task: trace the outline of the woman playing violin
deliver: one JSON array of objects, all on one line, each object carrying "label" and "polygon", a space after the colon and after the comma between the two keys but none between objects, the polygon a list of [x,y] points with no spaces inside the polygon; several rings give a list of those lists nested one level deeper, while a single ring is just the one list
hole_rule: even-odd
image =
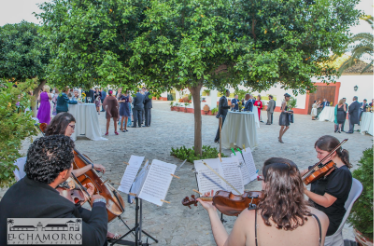
[{"label": "woman playing violin", "polygon": [[[332,154],[330,158],[326,159],[326,163],[333,160],[337,168],[329,174],[326,178],[321,178],[311,183],[311,187],[310,191],[305,188],[305,193],[315,205],[316,208],[326,213],[330,221],[327,233],[327,236],[334,234],[338,228],[346,211],[344,206],[350,191],[352,183],[352,176],[349,168],[353,167],[349,162],[349,155],[348,151],[340,147],[336,152]],[[317,153],[317,157],[320,161],[331,152],[336,147],[340,144],[339,140],[332,136],[326,135],[319,138],[315,143],[315,149]],[[309,170],[306,170],[301,173],[304,174]]]},{"label": "woman playing violin", "polygon": [[[70,113],[64,112],[65,113],[60,113],[55,116],[51,122],[47,127],[45,131],[45,136],[54,135],[64,135],[70,137],[74,132],[76,121],[74,117]],[[103,173],[105,173],[105,167],[99,164],[94,164],[92,165],[88,165],[85,167],[78,169],[73,170],[72,173],[77,177],[83,174],[92,168]]]},{"label": "woman playing violin", "polygon": [[215,207],[212,203],[197,199],[208,212],[214,237],[217,245],[233,245],[237,246],[241,245],[254,246],[281,246],[300,245],[300,241],[305,246],[312,246],[323,245],[325,236],[329,222],[327,216],[322,212],[311,207],[307,206],[307,202],[304,198],[304,190],[303,183],[298,168],[292,161],[282,158],[271,158],[264,162],[263,171],[264,180],[262,185],[264,196],[257,209],[250,210],[246,209],[240,214],[234,225],[230,235],[227,233],[220,220]]}]

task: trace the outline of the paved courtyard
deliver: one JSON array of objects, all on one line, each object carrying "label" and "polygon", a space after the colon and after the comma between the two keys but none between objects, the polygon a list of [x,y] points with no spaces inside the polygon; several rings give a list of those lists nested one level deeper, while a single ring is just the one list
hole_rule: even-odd
[{"label": "paved courtyard", "polygon": [[[179,147],[184,145],[189,148],[193,145],[194,125],[193,114],[171,111],[168,102],[153,101],[152,126],[148,128],[130,128],[127,133],[120,132],[119,136],[114,135],[113,123],[110,127],[110,134],[106,137],[109,141],[91,141],[81,137],[76,142],[76,146],[79,151],[87,155],[96,163],[103,164],[107,169],[105,175],[117,189],[126,166],[123,162],[128,161],[131,155],[145,156],[148,160],[157,159],[179,165],[183,161],[170,156],[171,147]],[[197,188],[192,163],[187,163],[176,173],[181,179],[173,178],[166,200],[172,202],[159,207],[147,202],[143,202],[143,229],[148,232],[159,240],[158,245],[215,245],[210,226],[208,215],[201,206],[189,208],[181,205],[181,201],[185,196],[193,194],[192,190]],[[302,169],[317,162],[316,154],[314,150],[314,143],[320,136],[328,134],[335,135],[339,140],[350,139],[343,147],[349,151],[351,163],[356,167],[364,149],[373,145],[372,136],[356,133],[349,135],[344,133],[338,134],[333,133],[333,123],[327,122],[312,121],[310,115],[295,115],[295,121],[283,138],[284,144],[279,143],[277,139],[279,130],[278,121],[279,113],[274,113],[274,125],[269,126],[262,123],[258,131],[259,147],[252,152],[257,169],[261,169],[263,162],[270,157],[285,157],[291,159]],[[213,142],[219,120],[212,116],[202,116],[203,129],[203,145],[209,145],[218,148],[218,144]],[[134,224],[134,212],[135,205],[126,203],[126,210],[122,216],[131,228]],[[110,232],[123,234],[127,232],[127,228],[121,224],[118,219],[109,224]],[[352,230],[347,224],[343,232],[343,237],[354,240]],[[254,181],[244,187],[249,190],[260,190],[260,182]],[[224,217],[228,221],[224,224],[229,232],[232,228],[236,217]],[[102,133],[105,133],[105,116],[103,112],[99,117]],[[24,144],[22,152],[26,154],[28,143]],[[262,111],[262,118],[266,122],[266,112]],[[225,154],[229,155],[232,151],[224,150]],[[122,193],[122,197],[126,200],[127,195]],[[0,199],[3,194],[4,189],[0,194]],[[146,237],[142,236],[144,242]]]}]

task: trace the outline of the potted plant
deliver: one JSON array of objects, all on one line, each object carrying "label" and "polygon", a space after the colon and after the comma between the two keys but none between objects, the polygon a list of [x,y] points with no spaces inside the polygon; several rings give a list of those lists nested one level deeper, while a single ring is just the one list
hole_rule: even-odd
[{"label": "potted plant", "polygon": [[292,109],[297,107],[297,99],[293,97],[291,97],[287,104],[288,108],[288,110],[292,110]]},{"label": "potted plant", "polygon": [[361,195],[358,199],[353,206],[350,214],[348,218],[348,222],[353,226],[356,239],[356,242],[360,245],[364,246],[369,245],[373,245],[373,146],[372,148],[366,149],[363,153],[363,155],[359,162],[359,168],[353,171],[352,177],[356,179],[361,182],[363,186],[363,190]]},{"label": "potted plant", "polygon": [[188,96],[188,102],[191,103],[192,101],[192,95],[190,93]]},{"label": "potted plant", "polygon": [[184,103],[185,108],[184,112],[187,113],[187,107],[189,103],[187,102]]},{"label": "potted plant", "polygon": [[218,108],[213,108],[211,111],[212,115],[216,115],[214,114],[218,113]]},{"label": "potted plant", "polygon": [[171,111],[174,111],[174,106],[175,106],[173,102],[171,100],[170,105]]},{"label": "potted plant", "polygon": [[206,89],[202,92],[207,96],[211,95],[210,94],[210,91],[212,90]]}]

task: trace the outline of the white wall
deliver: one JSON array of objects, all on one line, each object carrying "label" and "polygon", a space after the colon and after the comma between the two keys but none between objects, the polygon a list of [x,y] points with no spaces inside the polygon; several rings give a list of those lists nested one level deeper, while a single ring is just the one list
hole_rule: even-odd
[{"label": "white wall", "polygon": [[[354,95],[358,97],[358,102],[362,102],[364,100],[362,99],[367,99],[368,103],[374,98],[373,75],[362,75],[356,74],[358,75],[344,75],[339,78],[335,81],[340,82],[341,82],[341,85],[339,93],[339,99],[343,98],[344,96],[347,100],[348,104],[352,103],[352,99]],[[355,91],[354,90],[354,86],[357,85],[359,90]]]}]

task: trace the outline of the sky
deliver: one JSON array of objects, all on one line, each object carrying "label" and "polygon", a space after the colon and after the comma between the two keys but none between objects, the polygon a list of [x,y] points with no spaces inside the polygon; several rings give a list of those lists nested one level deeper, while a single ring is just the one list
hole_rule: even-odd
[{"label": "sky", "polygon": [[[33,12],[40,13],[41,11],[37,5],[49,0],[0,0],[0,26],[10,23],[12,24],[21,22],[23,20],[30,22],[39,23],[39,22],[34,15]],[[362,0],[355,8],[362,10],[369,15],[373,15],[373,7],[374,5],[373,0]],[[364,32],[370,30],[370,26],[364,21],[360,20],[360,24],[357,26],[351,28],[351,32],[355,34],[360,32]]]}]

